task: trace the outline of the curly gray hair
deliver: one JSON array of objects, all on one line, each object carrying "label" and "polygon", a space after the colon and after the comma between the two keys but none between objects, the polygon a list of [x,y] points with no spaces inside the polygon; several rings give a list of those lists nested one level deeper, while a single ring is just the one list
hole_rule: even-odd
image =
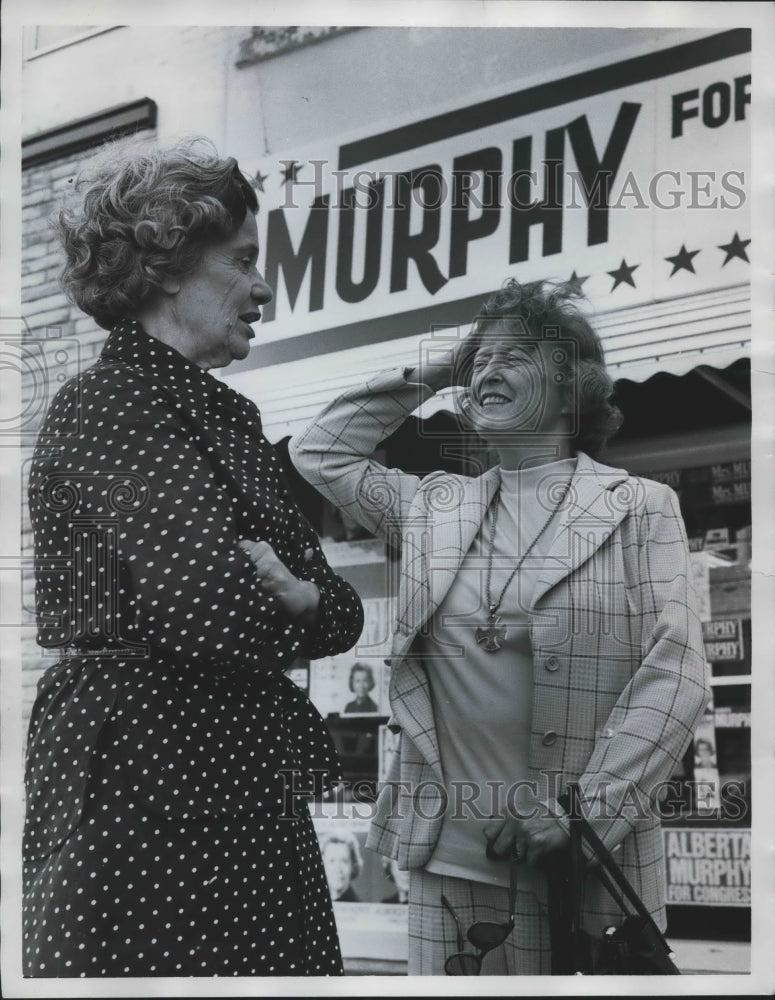
[{"label": "curly gray hair", "polygon": [[84,167],[55,223],[67,257],[61,280],[69,299],[107,330],[123,317],[130,317],[156,293],[166,278],[179,277],[197,264],[208,244],[228,237],[240,227],[249,211],[255,213],[259,207],[255,192],[233,158],[221,158],[212,143],[204,137],[190,137],[163,148],[146,141],[109,143]]}]

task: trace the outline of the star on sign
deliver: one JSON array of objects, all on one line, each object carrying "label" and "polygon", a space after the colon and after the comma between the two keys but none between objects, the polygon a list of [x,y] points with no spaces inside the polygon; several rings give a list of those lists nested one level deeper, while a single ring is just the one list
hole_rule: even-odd
[{"label": "star on sign", "polygon": [[673,265],[670,277],[680,270],[686,270],[692,273],[696,273],[692,262],[693,258],[701,251],[688,251],[683,243],[679,251],[676,255],[663,258]]},{"label": "star on sign", "polygon": [[297,161],[282,161],[286,163],[286,167],[283,171],[283,183],[286,184],[290,182],[294,183],[301,168],[302,164]]},{"label": "star on sign", "polygon": [[636,265],[628,266],[623,258],[618,269],[606,272],[615,279],[611,291],[615,290],[620,283],[626,283],[635,288],[636,286],[631,273],[641,265]]},{"label": "star on sign", "polygon": [[741,240],[736,231],[733,238],[728,244],[718,245],[718,248],[724,251],[726,255],[722,268],[733,258],[738,258],[747,262],[750,262],[745,249],[750,244],[751,239]]},{"label": "star on sign", "polygon": [[581,293],[583,284],[587,280],[589,276],[578,276],[574,269],[567,283],[572,288],[574,292]]},{"label": "star on sign", "polygon": [[256,173],[253,179],[255,187],[261,192],[264,193],[265,189],[264,186],[264,182],[268,179],[269,175],[265,175],[261,173],[260,168]]}]

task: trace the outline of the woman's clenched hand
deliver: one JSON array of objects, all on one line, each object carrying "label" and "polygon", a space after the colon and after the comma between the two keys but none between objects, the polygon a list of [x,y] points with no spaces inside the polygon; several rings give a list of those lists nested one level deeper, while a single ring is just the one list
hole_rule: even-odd
[{"label": "woman's clenched hand", "polygon": [[320,598],[320,594],[316,585],[310,581],[297,579],[278,557],[268,542],[243,539],[238,544],[255,566],[258,581],[263,590],[277,599],[288,616],[305,624],[314,624]]}]

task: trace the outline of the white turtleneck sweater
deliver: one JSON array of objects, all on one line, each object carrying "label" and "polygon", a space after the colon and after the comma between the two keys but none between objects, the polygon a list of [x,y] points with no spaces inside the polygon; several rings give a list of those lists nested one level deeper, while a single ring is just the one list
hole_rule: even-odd
[{"label": "white turtleneck sweater", "polygon": [[509,884],[508,864],[486,858],[483,828],[492,816],[503,814],[506,793],[518,782],[527,780],[532,703],[533,663],[528,617],[535,581],[564,515],[556,506],[575,469],[576,458],[552,462],[521,471],[501,470],[500,500],[494,540],[490,594],[495,603],[524,551],[538,538],[508,587],[497,612],[508,633],[498,652],[488,653],[476,641],[476,627],[488,625],[486,583],[490,549],[492,506],[463,561],[454,582],[434,614],[430,634],[418,641],[429,678],[443,774],[449,802],[436,850],[426,867],[428,871],[505,886]]}]

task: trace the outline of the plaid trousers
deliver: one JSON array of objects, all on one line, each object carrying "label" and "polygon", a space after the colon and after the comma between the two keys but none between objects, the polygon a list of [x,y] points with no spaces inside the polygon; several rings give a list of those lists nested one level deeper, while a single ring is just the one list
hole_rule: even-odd
[{"label": "plaid trousers", "polygon": [[[455,920],[441,903],[441,893],[445,895],[459,918],[464,936],[471,925],[478,920],[508,922],[508,888],[430,872],[423,869],[411,869],[410,876],[408,911],[409,955],[408,960],[408,975],[445,975],[444,964],[447,958],[459,949]],[[538,870],[520,867],[517,885],[515,926],[505,943],[485,956],[482,963],[481,975],[547,975],[551,973],[550,938],[544,874]],[[464,950],[475,952],[473,946],[465,939]]]}]

